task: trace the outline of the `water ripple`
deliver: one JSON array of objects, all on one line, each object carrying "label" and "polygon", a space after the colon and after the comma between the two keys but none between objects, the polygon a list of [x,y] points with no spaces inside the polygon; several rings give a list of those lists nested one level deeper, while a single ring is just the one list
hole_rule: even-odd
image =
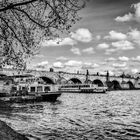
[{"label": "water ripple", "polygon": [[10,126],[19,132],[24,134],[32,140],[131,140],[136,140],[140,139],[140,95],[139,91],[118,91],[116,92],[111,92],[108,94],[62,94],[59,99],[59,100],[53,103],[45,102],[30,104],[14,104],[12,105],[0,103],[0,119],[7,122]]}]

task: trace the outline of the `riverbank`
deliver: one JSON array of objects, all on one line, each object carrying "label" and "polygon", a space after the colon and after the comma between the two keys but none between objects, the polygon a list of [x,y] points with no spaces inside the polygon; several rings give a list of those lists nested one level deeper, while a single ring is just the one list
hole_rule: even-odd
[{"label": "riverbank", "polygon": [[1,121],[0,122],[0,140],[30,140],[23,135],[18,133],[6,124],[5,122]]}]

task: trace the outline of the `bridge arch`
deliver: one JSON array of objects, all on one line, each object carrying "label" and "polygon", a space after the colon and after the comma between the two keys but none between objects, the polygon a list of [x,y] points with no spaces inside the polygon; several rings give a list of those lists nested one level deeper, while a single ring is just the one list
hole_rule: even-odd
[{"label": "bridge arch", "polygon": [[129,84],[129,88],[130,90],[135,88],[134,84],[130,81],[128,81],[127,84]]},{"label": "bridge arch", "polygon": [[120,81],[114,80],[110,83],[112,83],[111,86],[112,89],[115,90],[120,90],[121,88],[121,86],[119,82]]},{"label": "bridge arch", "polygon": [[82,84],[81,80],[77,78],[72,78],[68,80],[67,83],[80,84]]},{"label": "bridge arch", "polygon": [[95,81],[94,79],[92,83],[98,85],[99,87],[103,87],[104,85],[102,81],[98,79],[95,79]]},{"label": "bridge arch", "polygon": [[45,76],[40,76],[42,77],[38,77],[40,78],[47,84],[55,84],[54,80],[50,78]]}]

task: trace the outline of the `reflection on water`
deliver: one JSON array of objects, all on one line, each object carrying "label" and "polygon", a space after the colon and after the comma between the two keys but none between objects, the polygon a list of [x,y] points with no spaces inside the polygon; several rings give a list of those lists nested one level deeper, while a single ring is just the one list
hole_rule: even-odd
[{"label": "reflection on water", "polygon": [[137,140],[140,139],[140,91],[114,91],[116,92],[111,92],[107,94],[79,94],[69,93],[63,94],[55,103],[43,102],[31,104],[14,104],[11,106],[5,104],[0,110],[0,119],[7,122],[10,126],[19,132],[24,134],[33,139],[38,140],[73,140],[71,139],[80,140],[113,140],[117,139],[128,140],[133,139]]}]

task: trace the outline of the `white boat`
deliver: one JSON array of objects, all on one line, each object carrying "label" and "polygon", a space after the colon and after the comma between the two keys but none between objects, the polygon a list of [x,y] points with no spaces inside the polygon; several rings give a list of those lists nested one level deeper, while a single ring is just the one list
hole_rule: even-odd
[{"label": "white boat", "polygon": [[99,87],[98,85],[92,84],[66,84],[61,86],[60,85],[59,91],[63,92],[67,92],[80,93],[106,93],[106,92],[108,88],[106,87]]},{"label": "white boat", "polygon": [[36,81],[29,84],[30,83],[20,82],[18,84],[14,84],[6,85],[6,89],[4,85],[1,85],[0,95],[0,99],[4,101],[11,102],[17,102],[38,101],[55,101],[61,94],[62,93],[58,90],[58,86],[56,85],[47,84],[39,83]]}]

